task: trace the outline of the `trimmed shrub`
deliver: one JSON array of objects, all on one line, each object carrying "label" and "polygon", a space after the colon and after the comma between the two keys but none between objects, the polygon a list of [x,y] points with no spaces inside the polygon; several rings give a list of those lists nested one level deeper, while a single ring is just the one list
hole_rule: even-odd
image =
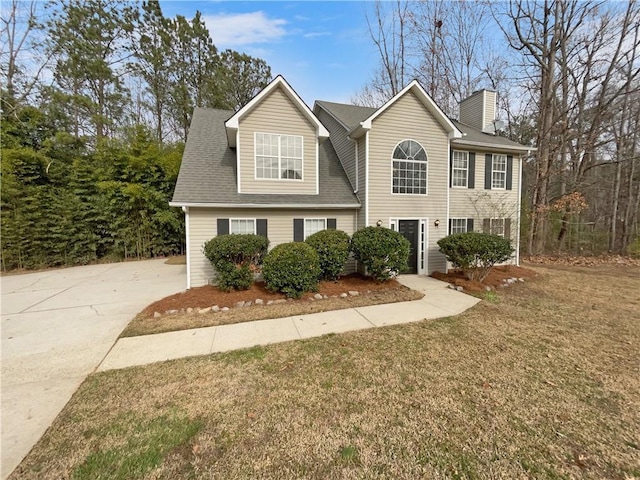
[{"label": "trimmed shrub", "polygon": [[253,275],[261,263],[268,249],[269,241],[265,236],[249,234],[232,234],[228,235],[219,235],[204,243],[204,254],[217,272],[217,286],[224,291],[228,291],[232,289],[245,290],[249,288],[253,282]]},{"label": "trimmed shrub", "polygon": [[437,242],[441,251],[455,268],[459,268],[471,280],[483,281],[487,276],[494,265],[509,259],[514,251],[509,240],[499,236],[476,232],[468,232],[464,233],[454,234],[441,239]]},{"label": "trimmed shrub", "polygon": [[276,246],[265,257],[262,270],[266,286],[271,290],[281,292],[289,297],[298,298],[305,292],[316,290],[320,270],[318,254],[311,246],[302,242],[291,242]]},{"label": "trimmed shrub", "polygon": [[308,237],[304,242],[308,244],[315,250],[318,255],[320,264],[320,278],[328,280],[337,280],[343,270],[349,254],[350,242],[350,238],[348,234],[340,230],[322,230]]},{"label": "trimmed shrub", "polygon": [[379,281],[385,281],[396,276],[407,268],[407,263],[410,251],[410,242],[399,233],[387,228],[369,226],[355,232],[352,237],[351,246],[355,259],[365,265],[369,274]]}]

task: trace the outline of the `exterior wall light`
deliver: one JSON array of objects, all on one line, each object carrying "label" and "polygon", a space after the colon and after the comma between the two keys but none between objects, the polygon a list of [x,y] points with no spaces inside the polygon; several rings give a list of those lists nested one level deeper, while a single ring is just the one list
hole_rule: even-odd
[{"label": "exterior wall light", "polygon": [[379,219],[376,223],[377,227],[381,227],[382,225],[382,221],[380,220]]},{"label": "exterior wall light", "polygon": [[434,222],[434,227],[437,228],[438,228],[440,223],[439,219],[436,219]]}]

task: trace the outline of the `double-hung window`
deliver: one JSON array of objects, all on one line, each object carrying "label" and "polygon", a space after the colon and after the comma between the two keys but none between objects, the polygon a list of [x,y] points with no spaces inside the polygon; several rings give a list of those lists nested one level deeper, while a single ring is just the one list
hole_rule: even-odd
[{"label": "double-hung window", "polygon": [[427,194],[427,156],[423,147],[417,142],[413,140],[404,140],[395,147],[393,154],[392,192],[395,194]]},{"label": "double-hung window", "polygon": [[491,189],[506,189],[507,164],[507,156],[500,154],[493,154],[492,159],[492,166]]},{"label": "double-hung window", "polygon": [[326,218],[313,218],[309,219],[305,219],[304,228],[304,239],[308,238],[309,236],[326,229]]},{"label": "double-hung window", "polygon": [[467,230],[468,220],[465,218],[452,218],[451,221],[451,229],[450,234],[464,233],[468,231]]},{"label": "double-hung window", "polygon": [[229,226],[229,233],[234,234],[256,234],[256,224],[255,219],[230,219]]},{"label": "double-hung window", "polygon": [[490,234],[505,237],[505,218],[491,218],[490,221]]},{"label": "double-hung window", "polygon": [[255,132],[255,174],[257,179],[294,180],[302,180],[303,172],[303,136],[271,134]]},{"label": "double-hung window", "polygon": [[469,152],[459,151],[453,151],[452,168],[452,187],[468,187],[469,162]]}]

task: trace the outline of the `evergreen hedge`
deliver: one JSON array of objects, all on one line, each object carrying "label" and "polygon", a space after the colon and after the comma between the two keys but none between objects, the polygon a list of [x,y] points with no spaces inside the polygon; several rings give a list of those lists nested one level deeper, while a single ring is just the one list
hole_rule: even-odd
[{"label": "evergreen hedge", "polygon": [[228,291],[232,289],[245,290],[249,288],[253,282],[253,276],[254,272],[262,262],[268,248],[269,242],[266,237],[252,234],[232,234],[228,235],[219,235],[206,242],[204,246],[204,254],[217,272],[217,286],[224,291]]},{"label": "evergreen hedge", "polygon": [[320,278],[327,280],[337,280],[343,270],[349,254],[350,244],[350,238],[348,234],[340,230],[322,230],[308,237],[305,241],[308,244],[315,250],[318,255],[320,264]]},{"label": "evergreen hedge", "polygon": [[351,249],[356,260],[365,265],[369,274],[379,281],[385,281],[396,276],[407,268],[407,263],[410,251],[410,242],[399,233],[388,228],[368,226],[355,232],[352,237],[351,244]]},{"label": "evergreen hedge", "polygon": [[476,232],[468,232],[464,233],[454,234],[441,239],[437,242],[441,251],[455,268],[460,268],[469,279],[483,281],[487,276],[494,265],[508,260],[514,251],[509,240],[499,236]]},{"label": "evergreen hedge", "polygon": [[304,292],[316,290],[320,271],[320,261],[317,253],[311,246],[303,242],[291,242],[276,246],[265,257],[262,270],[266,286],[271,290],[281,292],[292,298],[300,298]]}]

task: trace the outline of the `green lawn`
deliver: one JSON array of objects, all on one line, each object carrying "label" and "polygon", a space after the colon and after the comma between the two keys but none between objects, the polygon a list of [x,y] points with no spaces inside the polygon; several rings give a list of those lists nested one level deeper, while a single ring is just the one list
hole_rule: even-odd
[{"label": "green lawn", "polygon": [[164,478],[372,479],[461,478],[614,478],[640,478],[640,268],[602,266],[567,268],[536,268],[541,274],[536,280],[506,289],[458,317],[338,335],[91,375],[11,478],[57,479]]}]

